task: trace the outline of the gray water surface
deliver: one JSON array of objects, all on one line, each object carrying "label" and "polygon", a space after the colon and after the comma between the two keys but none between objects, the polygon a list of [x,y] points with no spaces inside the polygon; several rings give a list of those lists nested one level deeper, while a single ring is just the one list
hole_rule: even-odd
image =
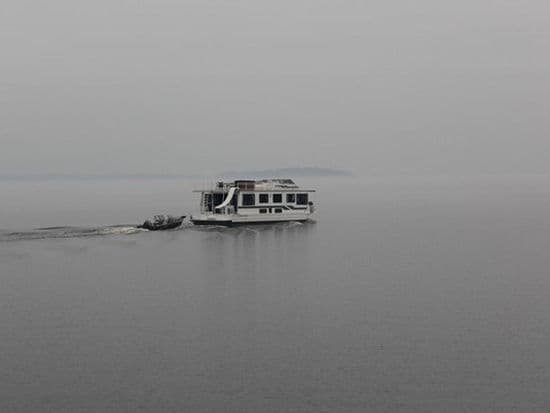
[{"label": "gray water surface", "polygon": [[38,192],[30,183],[0,183],[4,199],[0,211],[0,410],[10,412],[86,412],[155,411],[190,412],[545,411],[550,407],[550,311],[550,177],[490,178],[460,179],[337,179],[306,182],[320,190],[317,199],[319,214],[315,223],[233,228],[194,228],[189,225],[173,232],[136,231],[131,224],[155,212],[186,212],[194,206],[188,189],[193,183],[42,183]]}]

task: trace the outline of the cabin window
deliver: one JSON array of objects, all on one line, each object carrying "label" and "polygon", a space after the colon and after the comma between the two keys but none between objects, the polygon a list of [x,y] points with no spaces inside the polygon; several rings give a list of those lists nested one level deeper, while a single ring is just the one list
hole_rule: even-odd
[{"label": "cabin window", "polygon": [[278,193],[280,194],[273,194],[273,203],[282,203],[282,194]]},{"label": "cabin window", "polygon": [[255,204],[255,194],[243,194],[242,197],[242,205],[245,206],[254,206]]},{"label": "cabin window", "polygon": [[259,203],[263,203],[264,204],[269,203],[269,194],[259,194]]},{"label": "cabin window", "polygon": [[306,193],[300,193],[302,194],[297,194],[297,204],[300,205],[307,205],[308,203],[308,194]]},{"label": "cabin window", "polygon": [[261,214],[265,214],[267,213],[267,209],[265,208],[263,208],[259,210],[260,215]]},{"label": "cabin window", "polygon": [[235,181],[235,186],[236,186],[242,191],[251,191],[255,190],[255,181],[241,180],[237,180],[239,181]]},{"label": "cabin window", "polygon": [[275,208],[274,211],[276,213],[281,213],[283,212],[281,208]]},{"label": "cabin window", "polygon": [[294,194],[287,194],[286,197],[286,202],[289,203],[295,203],[296,199],[296,195]]}]

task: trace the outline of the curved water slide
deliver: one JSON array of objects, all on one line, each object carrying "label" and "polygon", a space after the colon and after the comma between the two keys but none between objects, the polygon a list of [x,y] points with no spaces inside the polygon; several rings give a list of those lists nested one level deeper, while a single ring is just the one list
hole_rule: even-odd
[{"label": "curved water slide", "polygon": [[215,207],[215,209],[223,208],[228,206],[230,203],[234,195],[238,188],[234,187],[231,187],[229,191],[227,196],[223,202]]}]

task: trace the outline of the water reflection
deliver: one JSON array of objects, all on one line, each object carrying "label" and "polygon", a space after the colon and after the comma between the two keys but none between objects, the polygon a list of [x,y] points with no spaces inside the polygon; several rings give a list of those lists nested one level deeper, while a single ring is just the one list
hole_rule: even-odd
[{"label": "water reflection", "polygon": [[212,273],[224,274],[228,277],[240,277],[246,279],[253,279],[259,276],[259,271],[265,270],[265,265],[272,265],[276,268],[283,266],[289,260],[289,256],[298,257],[300,262],[307,262],[309,245],[308,240],[315,232],[315,222],[305,224],[293,223],[228,228],[222,227],[207,227],[197,230],[203,234],[201,252],[205,254],[204,258],[207,278]]}]

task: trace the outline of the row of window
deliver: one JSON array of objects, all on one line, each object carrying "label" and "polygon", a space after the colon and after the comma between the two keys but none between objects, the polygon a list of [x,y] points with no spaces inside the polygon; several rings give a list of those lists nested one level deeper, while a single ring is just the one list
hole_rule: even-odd
[{"label": "row of window", "polygon": [[[275,209],[269,208],[269,213],[272,213],[272,210],[275,213],[281,213],[284,211],[280,208],[273,208]],[[268,209],[266,208],[263,208],[259,209],[259,211],[260,214],[264,214],[268,213]]]},{"label": "row of window", "polygon": [[[296,194],[292,193],[286,193],[286,203],[295,203],[298,205],[308,205],[308,193],[300,193]],[[246,194],[242,194],[242,206],[254,206],[256,202],[256,194],[248,194],[244,193]],[[260,193],[257,201],[261,204],[269,204],[269,194],[265,193]],[[283,203],[283,194],[279,193],[273,193],[272,196],[272,203]]]}]

